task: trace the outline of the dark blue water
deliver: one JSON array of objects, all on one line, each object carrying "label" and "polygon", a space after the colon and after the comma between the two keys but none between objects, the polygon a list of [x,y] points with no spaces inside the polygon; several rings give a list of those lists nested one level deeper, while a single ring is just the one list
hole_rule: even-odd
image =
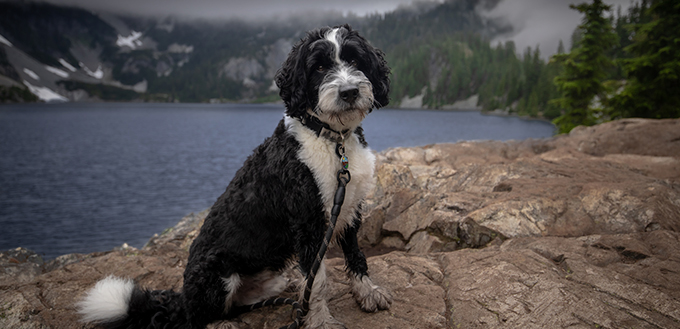
[{"label": "dark blue water", "polygon": [[[184,215],[208,208],[224,190],[236,171],[254,148],[270,135],[283,113],[282,106],[270,105],[140,104],[107,104],[37,104],[0,106],[0,250],[21,246],[34,250],[48,258],[73,252],[84,253],[109,250],[124,243],[140,247],[154,234],[176,224]],[[377,151],[391,147],[485,139],[503,140],[547,137],[553,134],[554,128],[551,124],[508,117],[485,116],[475,112],[449,112],[382,109],[370,114],[364,124],[367,141]]]}]

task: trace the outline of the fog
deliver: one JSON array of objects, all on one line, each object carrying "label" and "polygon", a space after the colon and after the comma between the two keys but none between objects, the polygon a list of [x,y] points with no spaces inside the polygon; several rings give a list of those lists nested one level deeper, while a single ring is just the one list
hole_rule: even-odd
[{"label": "fog", "polygon": [[[496,38],[492,41],[492,45],[509,40],[514,40],[518,53],[523,53],[528,46],[534,49],[539,46],[542,57],[546,59],[557,51],[559,41],[562,40],[565,48],[568,52],[571,44],[571,36],[576,27],[581,23],[582,14],[575,10],[569,8],[569,4],[578,4],[586,1],[522,0],[503,0],[496,7],[489,11],[480,11],[485,17],[505,20],[513,26],[513,32]],[[603,2],[612,6],[612,12],[616,12],[618,6],[622,7],[622,12],[626,13],[631,0],[606,0]]]},{"label": "fog", "polygon": [[[178,18],[195,19],[237,19],[255,21],[266,19],[282,19],[293,16],[297,18],[331,12],[362,16],[369,14],[391,12],[399,7],[411,6],[414,2],[407,0],[346,0],[340,1],[318,0],[292,0],[282,1],[260,0],[122,0],[113,1],[107,0],[45,0],[54,4],[78,6],[95,11],[102,11],[123,14],[132,14],[162,17],[173,16]],[[570,36],[581,20],[581,14],[569,8],[570,3],[580,3],[585,1],[563,0],[502,0],[498,5],[488,11],[480,5],[478,10],[484,17],[503,20],[513,26],[513,32],[496,38],[491,41],[492,45],[509,40],[515,41],[517,51],[521,54],[529,46],[533,48],[540,47],[542,57],[546,59],[555,52],[561,39],[566,49],[570,48]],[[620,5],[625,13],[632,0],[604,0],[615,11]],[[441,1],[419,1],[423,2],[443,2]]]}]

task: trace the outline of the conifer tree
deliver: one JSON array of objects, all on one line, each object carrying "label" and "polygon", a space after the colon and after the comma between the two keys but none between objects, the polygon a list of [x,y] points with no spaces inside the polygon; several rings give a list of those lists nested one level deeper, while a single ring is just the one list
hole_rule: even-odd
[{"label": "conifer tree", "polygon": [[584,14],[583,22],[578,28],[581,33],[581,39],[572,49],[570,53],[553,55],[553,60],[562,64],[563,68],[562,74],[556,77],[554,81],[560,92],[562,97],[552,101],[563,109],[563,114],[553,121],[560,133],[566,133],[579,125],[594,125],[598,120],[589,106],[596,95],[605,100],[604,93],[605,89],[601,81],[607,77],[607,68],[613,65],[611,59],[607,57],[607,53],[617,44],[617,37],[608,18],[604,17],[604,13],[610,10],[611,6],[605,4],[600,0],[593,0],[592,4],[583,3],[578,5],[570,5],[570,7]]},{"label": "conifer tree", "polygon": [[624,50],[634,54],[633,58],[623,60],[624,68],[627,73],[628,80],[623,91],[613,99],[612,111],[622,117],[668,118],[680,117],[680,2],[676,0],[658,0],[653,2],[648,11],[652,21],[635,24],[633,28],[634,33],[633,43]]},{"label": "conifer tree", "polygon": [[565,50],[562,39],[560,39],[559,42],[557,50],[557,54],[562,54],[566,51]]}]

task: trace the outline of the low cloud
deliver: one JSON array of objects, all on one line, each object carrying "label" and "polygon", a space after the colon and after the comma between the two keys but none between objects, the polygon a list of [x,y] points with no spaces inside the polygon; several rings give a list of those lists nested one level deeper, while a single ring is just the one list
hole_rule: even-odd
[{"label": "low cloud", "polygon": [[296,0],[282,1],[260,0],[195,0],[191,1],[177,0],[44,0],[50,3],[62,5],[76,6],[96,11],[101,11],[115,13],[144,15],[165,17],[172,16],[184,18],[229,19],[235,18],[244,19],[264,19],[274,17],[284,17],[304,13],[332,11],[347,14],[352,13],[358,15],[364,15],[374,13],[382,13],[396,9],[400,5],[409,4],[411,0],[375,0],[371,1],[359,0],[332,1],[324,0]]},{"label": "low cloud", "polygon": [[[55,4],[77,6],[94,11],[162,17],[173,16],[178,18],[197,19],[234,19],[258,21],[265,19],[284,19],[290,17],[323,17],[323,13],[330,12],[363,16],[367,14],[389,12],[398,8],[405,10],[410,7],[419,8],[428,3],[439,3],[443,1],[383,0],[368,1],[364,0],[298,0],[282,1],[260,0],[128,0],[43,0]],[[513,26],[513,32],[492,39],[492,45],[510,40],[514,41],[518,52],[523,53],[527,47],[540,47],[542,57],[546,59],[556,52],[560,39],[564,45],[569,50],[571,34],[581,21],[581,14],[569,8],[569,4],[583,3],[587,0],[556,1],[552,0],[500,0],[496,6],[492,6],[497,0],[480,0],[479,12],[486,18],[503,21]],[[625,13],[632,0],[605,0],[604,2],[613,6],[614,11],[620,5]]]},{"label": "low cloud", "polygon": [[[518,53],[523,53],[528,46],[534,49],[539,46],[542,58],[547,59],[557,51],[560,39],[568,52],[570,46],[571,36],[574,30],[581,22],[582,14],[575,10],[569,8],[569,4],[576,4],[586,2],[582,1],[509,0],[503,0],[494,8],[490,10],[480,10],[482,15],[491,19],[499,19],[508,23],[513,27],[513,32],[508,34],[497,37],[491,41],[494,46],[499,42],[514,40]],[[606,4],[612,5],[614,12],[620,4],[625,14],[631,0],[604,0]]]}]

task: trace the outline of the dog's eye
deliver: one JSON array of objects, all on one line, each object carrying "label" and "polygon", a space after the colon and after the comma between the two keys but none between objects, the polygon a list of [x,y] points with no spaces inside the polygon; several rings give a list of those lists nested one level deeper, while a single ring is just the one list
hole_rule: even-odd
[{"label": "dog's eye", "polygon": [[354,60],[351,60],[349,64],[351,64],[349,65],[356,68],[358,65],[357,61],[353,59]]},{"label": "dog's eye", "polygon": [[317,68],[317,71],[322,73],[326,71],[326,69],[323,65],[319,65]]}]

